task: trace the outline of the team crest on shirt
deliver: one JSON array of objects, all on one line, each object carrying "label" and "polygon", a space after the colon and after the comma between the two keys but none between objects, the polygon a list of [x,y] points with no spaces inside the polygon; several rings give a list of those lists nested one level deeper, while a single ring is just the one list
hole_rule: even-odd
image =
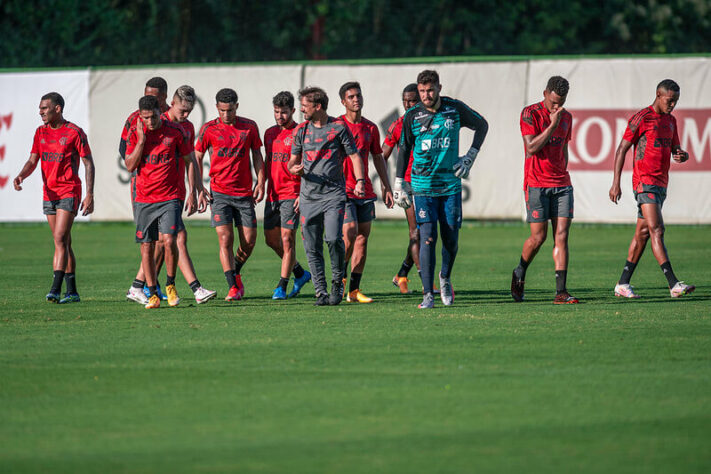
[{"label": "team crest on shirt", "polygon": [[173,142],[174,139],[171,137],[164,137],[162,140],[162,144],[165,146],[169,147]]},{"label": "team crest on shirt", "polygon": [[283,139],[283,144],[286,146],[291,146],[293,142],[293,139],[291,135],[289,135]]},{"label": "team crest on shirt", "polygon": [[444,127],[449,130],[450,128],[451,130],[454,126],[454,120],[452,119],[446,119],[444,123]]},{"label": "team crest on shirt", "polygon": [[66,136],[62,136],[59,140],[60,145],[65,146],[67,142],[67,138]]}]

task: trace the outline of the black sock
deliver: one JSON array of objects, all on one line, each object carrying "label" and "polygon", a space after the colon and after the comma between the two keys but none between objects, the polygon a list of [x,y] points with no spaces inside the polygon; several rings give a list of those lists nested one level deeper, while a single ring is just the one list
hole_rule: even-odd
[{"label": "black sock", "polygon": [[661,265],[661,268],[668,281],[669,288],[671,288],[679,281],[676,277],[672,269],[671,263],[668,261]]},{"label": "black sock", "polygon": [[525,280],[526,271],[528,266],[529,266],[530,262],[527,262],[521,255],[519,265],[515,268],[514,272],[515,272],[517,278],[521,280]]},{"label": "black sock", "polygon": [[241,274],[241,270],[245,262],[241,261],[235,256],[235,272],[237,275]]},{"label": "black sock", "polygon": [[132,287],[135,288],[143,289],[143,288],[145,285],[145,281],[140,280],[136,278],[132,284]]},{"label": "black sock", "polygon": [[360,281],[361,281],[362,273],[351,272],[350,281],[350,288],[349,286],[350,291],[353,291],[359,289]]},{"label": "black sock", "polygon": [[198,281],[197,279],[190,283],[189,282],[189,286],[193,292],[194,294],[201,286],[199,279]]},{"label": "black sock", "polygon": [[620,279],[618,283],[622,285],[629,284],[630,280],[635,269],[637,264],[626,260]]},{"label": "black sock", "polygon": [[157,286],[149,286],[148,289],[149,289],[149,293],[151,297],[156,295],[157,293]]},{"label": "black sock", "polygon": [[167,275],[166,280],[166,286],[175,285],[175,276],[173,275],[174,276]]},{"label": "black sock", "polygon": [[566,291],[567,270],[556,270],[555,274],[556,280],[556,289],[557,295]]},{"label": "black sock", "polygon": [[409,262],[409,264],[407,259],[402,262],[402,264],[400,269],[398,272],[397,276],[401,278],[402,277],[406,277],[411,269],[413,265],[414,262]]},{"label": "black sock", "polygon": [[283,278],[282,276],[279,281],[278,287],[282,288],[286,293],[286,291],[289,279],[287,278]]},{"label": "black sock", "polygon": [[66,293],[69,294],[78,294],[76,284],[75,273],[65,273],[64,278],[66,285]]},{"label": "black sock", "polygon": [[229,287],[231,288],[236,286],[236,274],[233,270],[229,270],[229,271],[224,272],[225,277],[227,281]]},{"label": "black sock", "polygon": [[59,294],[61,290],[62,284],[62,282],[64,278],[65,272],[63,271],[59,271],[55,270],[53,273],[53,281],[50,292],[52,293]]},{"label": "black sock", "polygon": [[298,262],[296,262],[292,270],[295,278],[301,278],[304,274],[304,270]]}]

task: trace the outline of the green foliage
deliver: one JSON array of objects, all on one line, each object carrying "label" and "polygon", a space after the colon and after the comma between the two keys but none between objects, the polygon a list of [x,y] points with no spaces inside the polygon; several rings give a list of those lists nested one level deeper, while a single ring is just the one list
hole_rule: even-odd
[{"label": "green foliage", "polygon": [[364,0],[356,2],[341,0],[277,0],[266,2],[252,2],[241,0],[98,0],[90,2],[75,0],[5,0],[0,5],[0,67],[53,67],[182,63],[479,55],[596,54],[643,53],[707,53],[711,48],[711,3],[707,0],[580,1],[576,2],[539,0],[504,2],[496,0],[477,0],[462,3],[455,0]]}]

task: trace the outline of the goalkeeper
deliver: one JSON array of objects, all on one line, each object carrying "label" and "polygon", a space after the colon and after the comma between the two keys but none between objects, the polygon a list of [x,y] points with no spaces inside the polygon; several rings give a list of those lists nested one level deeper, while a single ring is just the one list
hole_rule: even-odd
[{"label": "goalkeeper", "polygon": [[[420,308],[434,308],[433,285],[438,222],[442,239],[442,266],[439,274],[440,296],[444,305],[451,306],[454,296],[450,276],[458,248],[458,235],[462,217],[461,178],[468,178],[471,168],[488,131],[487,121],[479,114],[460,101],[448,97],[440,96],[441,86],[437,72],[427,69],[417,76],[417,87],[421,102],[408,111],[404,118],[398,155],[394,193],[394,201],[404,209],[412,205],[408,196],[410,190],[414,196],[415,213],[420,239],[420,264],[424,295]],[[459,143],[459,133],[461,126],[475,130],[473,144],[464,157],[458,157]],[[411,188],[404,178],[411,150],[413,155]]]}]

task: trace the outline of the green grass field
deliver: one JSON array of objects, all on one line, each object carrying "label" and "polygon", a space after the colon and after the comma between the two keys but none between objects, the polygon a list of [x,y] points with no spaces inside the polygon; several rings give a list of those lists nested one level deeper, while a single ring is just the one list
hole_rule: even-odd
[{"label": "green grass field", "polygon": [[[311,284],[298,299],[272,303],[271,291],[278,281],[279,261],[261,240],[243,271],[248,297],[236,305],[219,300],[197,307],[181,275],[177,285],[184,302],[178,307],[149,311],[123,297],[135,274],[138,257],[131,224],[76,224],[73,234],[82,304],[57,306],[43,302],[51,280],[52,241],[47,225],[0,225],[0,472],[179,473],[208,472],[454,472],[606,472],[711,472],[711,226],[669,226],[666,241],[677,276],[698,286],[694,295],[672,301],[662,274],[649,249],[632,280],[644,299],[626,302],[613,296],[633,227],[573,225],[568,286],[583,304],[555,307],[551,242],[547,242],[527,274],[527,303],[514,304],[509,295],[510,275],[528,231],[524,224],[464,224],[453,278],[456,294],[454,307],[417,311],[418,295],[400,296],[390,282],[403,257],[406,234],[403,223],[378,222],[371,237],[369,262],[361,285],[374,304],[314,308]],[[226,293],[214,231],[206,225],[189,224],[190,248],[202,285]]]}]

